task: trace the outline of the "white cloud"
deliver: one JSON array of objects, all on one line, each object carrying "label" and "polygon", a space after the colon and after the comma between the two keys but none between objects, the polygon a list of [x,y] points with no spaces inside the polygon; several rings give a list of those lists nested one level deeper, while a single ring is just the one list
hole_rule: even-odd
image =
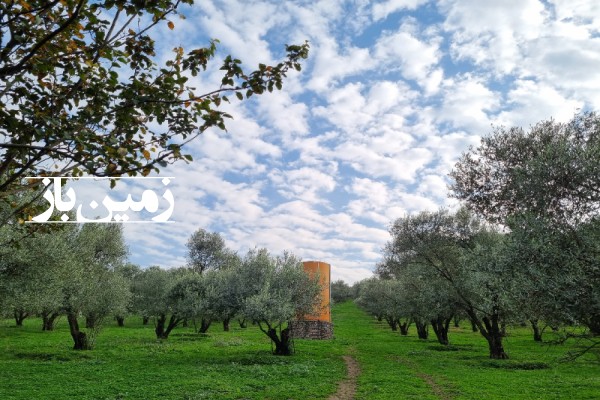
[{"label": "white cloud", "polygon": [[188,18],[195,24],[195,28],[200,28],[211,38],[217,38],[225,50],[230,51],[235,50],[235,56],[240,58],[247,65],[254,67],[259,63],[271,63],[273,59],[270,50],[270,44],[265,38],[269,31],[289,22],[289,15],[279,11],[278,3],[263,1],[241,2],[233,0],[215,2],[210,1],[199,2],[196,6],[198,11]]},{"label": "white cloud", "polygon": [[390,14],[401,10],[408,9],[412,10],[424,4],[428,3],[429,0],[387,0],[389,1],[379,2],[373,5],[372,12],[373,18],[376,20],[385,19]]},{"label": "white cloud", "polygon": [[437,175],[430,175],[432,174],[421,177],[419,185],[417,189],[417,193],[420,194],[437,202],[444,203],[447,197],[448,192],[447,187],[448,182],[444,177]]},{"label": "white cloud", "polygon": [[479,65],[492,68],[496,73],[506,74],[512,71],[522,59],[520,47],[523,41],[530,40],[539,36],[547,15],[544,5],[539,0],[507,0],[500,2],[472,0],[461,0],[457,1],[443,0],[438,3],[438,7],[447,17],[444,23],[444,28],[452,33],[452,55],[459,60],[470,60]]},{"label": "white cloud", "polygon": [[569,97],[579,97],[594,109],[600,107],[600,64],[600,38],[591,38],[586,40],[561,37],[547,37],[530,42],[528,46],[528,59],[523,63],[522,74],[525,79],[533,77],[545,86],[561,92],[560,96]]},{"label": "white cloud", "polygon": [[336,183],[332,176],[313,168],[304,167],[299,169],[282,171],[277,169],[269,173],[270,180],[278,187],[278,192],[287,199],[301,199],[310,203],[321,203],[326,202],[320,197],[320,193],[328,193],[335,189]]},{"label": "white cloud", "polygon": [[277,134],[297,134],[302,136],[308,133],[309,128],[307,119],[308,109],[305,103],[296,102],[291,98],[287,90],[270,93],[268,96],[261,96],[259,100],[259,105],[258,109],[261,113],[261,118],[267,118]]},{"label": "white cloud", "polygon": [[598,2],[586,0],[549,0],[555,15],[555,19],[560,23],[568,24],[574,29],[578,31],[583,28],[589,35],[597,33],[600,29],[600,5]]},{"label": "white cloud", "polygon": [[[428,43],[421,40],[414,35],[415,27],[412,23],[404,23],[397,32],[385,32],[377,41],[374,48],[374,56],[380,64],[389,69],[399,69],[405,79],[414,80],[421,86],[427,88],[429,93],[436,92],[436,87],[435,83],[440,81],[443,74],[442,70],[433,68],[439,63],[441,55],[439,48],[439,37],[434,37],[430,38]],[[434,78],[430,78],[431,74],[435,74]]]},{"label": "white cloud", "polygon": [[398,152],[392,156],[388,156],[378,153],[367,145],[355,143],[343,143],[334,150],[337,158],[353,167],[356,171],[376,177],[390,177],[396,180],[410,182],[414,181],[416,172],[423,168],[432,158],[432,154],[428,149],[416,147],[405,151]]},{"label": "white cloud", "polygon": [[469,133],[462,131],[446,133],[442,135],[437,135],[433,134],[424,138],[423,146],[430,149],[435,154],[436,160],[435,166],[426,170],[427,173],[433,173],[439,175],[446,175],[451,171],[459,156],[464,152],[468,150],[469,146],[477,146],[480,142],[480,137],[488,134],[491,129],[491,126],[484,131]]},{"label": "white cloud", "polygon": [[349,46],[342,49],[339,48],[339,44],[332,38],[323,38],[313,46],[314,68],[312,77],[307,84],[308,88],[314,91],[323,93],[338,83],[344,78],[358,74],[362,72],[370,70],[373,66],[374,61],[368,49],[353,46]]},{"label": "white cloud", "polygon": [[483,79],[467,75],[468,76],[445,80],[443,86],[443,103],[440,110],[431,110],[435,114],[438,121],[446,121],[451,123],[454,128],[464,128],[476,132],[489,129],[492,114],[498,109],[501,103],[500,93],[495,93],[486,86],[486,82]]},{"label": "white cloud", "polygon": [[367,101],[361,92],[364,88],[363,84],[355,83],[350,83],[340,88],[331,90],[328,100],[330,106],[318,106],[313,109],[313,115],[324,118],[343,130],[349,131],[360,130],[370,122],[373,116],[366,112],[365,108]]},{"label": "white cloud", "polygon": [[[539,121],[553,118],[558,121],[566,121],[572,118],[576,111],[584,105],[581,101],[566,98],[554,88],[546,84],[536,82],[532,80],[520,80],[515,83],[515,87],[508,92],[507,97],[507,103],[511,110],[502,112],[498,117],[498,123],[507,126],[520,126],[526,128]],[[535,108],[527,106],[531,104],[536,104]]]}]

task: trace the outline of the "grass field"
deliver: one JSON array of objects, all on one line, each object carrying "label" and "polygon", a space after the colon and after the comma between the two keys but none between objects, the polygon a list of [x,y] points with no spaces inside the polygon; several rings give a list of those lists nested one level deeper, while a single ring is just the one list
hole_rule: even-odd
[{"label": "grass field", "polygon": [[208,335],[197,335],[190,329],[176,329],[168,341],[160,342],[155,340],[152,326],[142,326],[138,318],[128,319],[124,328],[109,326],[100,333],[95,351],[73,352],[66,321],[62,320],[55,332],[41,332],[39,319],[26,320],[24,327],[15,329],[13,321],[5,320],[0,323],[0,399],[304,399],[325,399],[336,392],[337,383],[345,377],[344,355],[351,355],[358,361],[361,371],[357,383],[356,399],[600,399],[600,362],[591,355],[569,363],[557,361],[568,350],[564,347],[540,345],[534,342],[528,329],[511,330],[505,345],[512,359],[503,361],[488,360],[486,341],[466,327],[453,329],[450,335],[451,347],[445,348],[432,340],[422,341],[413,336],[401,337],[361,311],[352,302],[334,306],[335,339],[328,341],[295,340],[296,354],[291,357],[272,357],[268,338],[254,327],[242,329],[232,326],[232,331],[224,333],[218,324],[211,327]]}]

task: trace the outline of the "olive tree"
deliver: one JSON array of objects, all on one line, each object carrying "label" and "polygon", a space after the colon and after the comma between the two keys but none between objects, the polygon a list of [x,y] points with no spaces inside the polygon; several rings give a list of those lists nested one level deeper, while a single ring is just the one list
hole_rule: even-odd
[{"label": "olive tree", "polygon": [[425,275],[431,273],[448,283],[445,287],[453,294],[446,300],[449,306],[454,302],[466,313],[479,330],[488,343],[490,357],[500,359],[509,357],[504,350],[502,342],[504,334],[502,325],[513,310],[511,301],[514,283],[511,279],[513,271],[504,251],[502,235],[484,226],[481,221],[466,210],[462,209],[455,213],[442,210],[435,212],[422,212],[416,215],[396,219],[390,228],[391,240],[386,246],[386,253],[394,255],[397,262],[389,265],[393,270],[406,265],[422,269]]},{"label": "olive tree", "polygon": [[230,321],[240,313],[244,298],[244,292],[243,288],[246,283],[241,278],[239,271],[241,264],[237,263],[229,268],[216,271],[212,280],[212,284],[208,287],[207,294],[211,307],[214,318],[223,322],[223,331],[229,331]]},{"label": "olive tree", "polygon": [[[141,269],[137,264],[126,263],[128,264],[119,265],[115,268],[115,272],[124,280],[128,287],[131,294],[133,291],[133,283],[135,280],[137,275],[141,273]],[[124,326],[126,316],[132,314],[134,310],[133,300],[131,296],[128,303],[123,303],[121,309],[116,310],[115,316],[118,326]]]},{"label": "olive tree", "polygon": [[[71,244],[72,256],[68,264],[68,270],[64,277],[63,288],[63,304],[74,343],[74,349],[79,350],[92,349],[96,335],[106,317],[111,316],[123,309],[130,299],[129,285],[121,275],[115,272],[115,268],[125,262],[127,254],[127,248],[124,242],[121,224],[84,224],[77,231]],[[87,332],[80,329],[78,319],[80,315],[85,316]]]},{"label": "olive tree", "polygon": [[194,288],[193,282],[188,285],[180,284],[178,289],[174,291],[173,289],[178,282],[177,270],[164,270],[157,266],[153,266],[146,269],[136,276],[133,285],[133,296],[134,308],[144,316],[154,318],[155,326],[155,334],[158,339],[167,339],[172,331],[184,321],[186,315],[181,311],[186,309],[181,301],[182,297]]},{"label": "olive tree", "polygon": [[539,122],[526,131],[519,127],[496,127],[491,135],[482,137],[480,146],[470,148],[459,160],[450,174],[453,182],[450,186],[452,196],[464,201],[467,206],[489,221],[505,224],[510,216],[528,214],[543,217],[555,225],[575,226],[579,223],[597,215],[600,210],[600,117],[594,113],[585,113],[577,115],[568,123],[559,123],[553,120]]},{"label": "olive tree", "polygon": [[[0,249],[0,306],[5,310],[9,310],[14,317],[17,326],[21,326],[24,319],[31,315],[41,315],[43,320],[42,330],[53,330],[55,321],[62,312],[62,286],[65,266],[65,262],[71,255],[68,243],[72,236],[68,229],[51,233],[39,233],[34,236],[25,235],[24,227],[18,226],[5,226],[1,228],[3,238],[8,244]],[[20,237],[18,242],[11,242],[10,237]]]},{"label": "olive tree", "polygon": [[446,280],[433,271],[424,269],[420,266],[408,265],[395,277],[402,282],[402,291],[405,297],[405,303],[416,324],[419,338],[428,339],[427,325],[431,326],[439,343],[443,345],[449,345],[448,335],[451,321],[459,309],[455,292]]},{"label": "olive tree", "polygon": [[[15,223],[0,226],[0,234],[8,245],[0,251],[0,289],[5,305],[8,301],[22,319],[26,314],[40,314],[43,320],[42,330],[52,330],[57,317],[62,314],[66,314],[74,344],[74,350],[92,349],[97,333],[106,317],[123,309],[129,301],[130,293],[127,283],[113,270],[125,261],[127,253],[121,225],[109,224],[67,225],[57,229],[36,232],[32,235],[24,233],[28,229]],[[81,316],[85,317],[87,331],[80,329],[78,320]]]},{"label": "olive tree", "polygon": [[598,245],[600,209],[600,118],[595,112],[578,113],[569,123],[559,123],[552,120],[539,122],[526,131],[521,128],[496,128],[490,136],[482,138],[481,144],[463,155],[450,175],[454,180],[451,186],[452,196],[465,201],[466,205],[486,219],[503,224],[509,228],[515,241],[513,254],[518,254],[517,261],[528,275],[532,294],[530,306],[548,320],[558,320],[585,325],[592,336],[600,336],[600,308],[597,290]]},{"label": "olive tree", "polygon": [[280,256],[273,256],[265,249],[255,249],[249,251],[243,259],[239,277],[245,282],[241,314],[258,325],[260,330],[271,339],[275,346],[274,355],[290,355],[292,350],[289,329],[283,326],[289,320],[297,316],[314,313],[320,302],[320,284],[316,278],[312,278],[304,271],[302,262],[291,253],[285,252]]},{"label": "olive tree", "polygon": [[600,285],[600,275],[597,267],[600,261],[600,221],[595,219],[582,223],[574,230],[550,229],[549,222],[539,218],[528,218],[520,217],[520,225],[516,227],[516,221],[511,222],[513,229],[510,235],[511,257],[514,264],[519,266],[519,274],[525,277],[521,289],[520,306],[530,321],[535,333],[537,327],[537,339],[541,341],[541,328],[537,326],[538,320],[554,325],[583,325],[591,336],[600,336],[600,294],[597,289]]},{"label": "olive tree", "polygon": [[370,278],[362,281],[360,287],[359,296],[356,301],[358,305],[379,319],[385,319],[392,331],[400,330],[403,335],[407,334],[411,320],[405,297],[401,283],[397,280],[393,279],[386,279]]},{"label": "olive tree", "polygon": [[331,296],[333,303],[341,303],[352,299],[353,295],[351,287],[347,283],[342,280],[337,280],[331,283]]},{"label": "olive tree", "polygon": [[191,235],[186,245],[188,249],[187,255],[189,266],[200,274],[207,270],[214,269],[232,268],[239,264],[239,256],[234,252],[227,248],[224,240],[221,235],[215,232],[212,233],[200,228]]}]

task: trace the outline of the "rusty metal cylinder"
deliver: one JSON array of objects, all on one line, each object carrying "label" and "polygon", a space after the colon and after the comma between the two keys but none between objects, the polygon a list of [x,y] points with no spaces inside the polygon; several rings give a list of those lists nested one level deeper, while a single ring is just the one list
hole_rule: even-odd
[{"label": "rusty metal cylinder", "polygon": [[321,305],[316,315],[305,315],[302,319],[309,321],[318,321],[331,322],[330,301],[331,266],[327,263],[319,261],[305,261],[303,263],[305,271],[312,277],[318,275],[320,284],[322,289],[321,296]]}]

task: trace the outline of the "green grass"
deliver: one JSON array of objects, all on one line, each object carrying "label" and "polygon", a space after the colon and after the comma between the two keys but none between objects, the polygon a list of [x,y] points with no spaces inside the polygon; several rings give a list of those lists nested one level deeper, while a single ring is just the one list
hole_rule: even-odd
[{"label": "green grass", "polygon": [[352,304],[348,303],[339,306],[334,314],[337,320],[336,329],[337,334],[346,336],[349,347],[353,348],[363,371],[359,379],[357,399],[528,399],[600,399],[600,364],[597,357],[590,354],[574,362],[566,363],[559,361],[569,348],[565,346],[550,346],[534,342],[529,329],[512,329],[505,341],[505,349],[512,359],[506,360],[489,360],[487,343],[479,333],[473,333],[468,322],[462,328],[452,328],[450,335],[451,346],[447,347],[438,344],[432,331],[428,341],[419,340],[413,327],[406,338],[390,331],[387,325],[365,315]]},{"label": "green grass", "polygon": [[335,392],[336,382],[344,376],[345,368],[341,358],[344,348],[330,342],[295,340],[297,354],[292,357],[278,357],[271,355],[269,339],[254,326],[243,330],[232,325],[232,331],[223,333],[220,324],[212,325],[207,335],[197,335],[190,329],[177,328],[166,341],[156,341],[152,326],[143,327],[137,318],[130,318],[123,329],[112,325],[102,330],[93,351],[73,351],[66,321],[62,320],[55,332],[42,332],[39,320],[26,320],[23,328],[8,327],[15,322],[5,321],[0,328],[0,399],[216,399],[247,399],[323,398],[324,394]]},{"label": "green grass", "polygon": [[269,340],[255,327],[240,329],[232,325],[232,332],[223,332],[219,324],[212,325],[207,335],[197,335],[190,329],[177,328],[166,342],[155,341],[152,326],[142,326],[138,318],[130,318],[123,329],[110,325],[100,333],[95,351],[73,352],[66,321],[62,320],[55,332],[41,332],[39,319],[26,320],[23,328],[15,328],[10,320],[0,321],[0,399],[325,399],[335,392],[337,383],[345,376],[345,368],[341,355],[351,354],[360,362],[361,374],[358,379],[357,399],[600,399],[600,363],[591,355],[569,363],[557,361],[568,348],[535,344],[528,329],[513,329],[505,341],[510,360],[494,361],[487,358],[487,346],[482,337],[466,327],[455,329],[450,334],[451,345],[448,349],[431,340],[422,341],[413,336],[401,337],[348,302],[333,308],[335,340],[326,341],[296,340],[296,354],[291,357],[271,356]]}]

